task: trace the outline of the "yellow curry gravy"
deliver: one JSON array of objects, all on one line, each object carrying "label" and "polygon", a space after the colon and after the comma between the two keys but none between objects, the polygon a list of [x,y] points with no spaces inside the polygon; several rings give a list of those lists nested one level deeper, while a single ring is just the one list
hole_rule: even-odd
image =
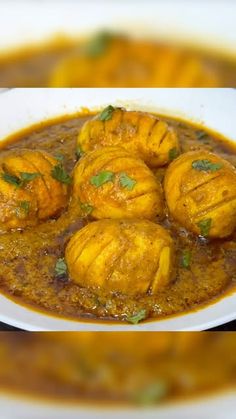
[{"label": "yellow curry gravy", "polygon": [[[37,226],[23,230],[9,232],[0,234],[0,291],[20,304],[25,304],[54,315],[78,319],[125,321],[141,311],[146,319],[158,319],[196,309],[213,302],[217,299],[234,290],[236,279],[236,232],[227,239],[208,240],[194,236],[176,224],[167,216],[162,225],[171,232],[170,233],[174,239],[177,253],[177,270],[176,279],[155,295],[128,296],[117,293],[100,292],[99,297],[93,290],[81,287],[73,282],[65,274],[58,277],[55,273],[55,266],[58,259],[64,257],[65,247],[73,233],[93,220],[88,217],[80,218],[75,209],[67,210],[57,219],[52,219]],[[83,114],[44,122],[16,134],[1,144],[1,154],[8,150],[25,148],[46,150],[55,156],[63,156],[66,170],[71,173],[76,162],[76,139],[82,125],[91,115],[87,111]],[[236,149],[234,145],[218,135],[186,122],[167,118],[163,118],[178,131],[182,152],[202,148],[215,152],[236,166]],[[156,171],[156,176],[162,181],[166,168],[161,168]],[[183,256],[186,252],[191,255],[188,267],[184,266]]]}]

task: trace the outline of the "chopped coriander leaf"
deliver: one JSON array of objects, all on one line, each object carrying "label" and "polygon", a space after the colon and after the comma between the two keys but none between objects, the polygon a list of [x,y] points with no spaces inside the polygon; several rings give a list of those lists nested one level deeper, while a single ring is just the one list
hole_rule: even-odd
[{"label": "chopped coriander leaf", "polygon": [[113,182],[115,177],[115,175],[113,172],[109,171],[102,171],[96,175],[91,177],[90,182],[93,186],[97,187],[97,188],[108,182]]},{"label": "chopped coriander leaf", "polygon": [[196,160],[192,162],[192,168],[199,171],[207,171],[214,172],[222,168],[223,166],[223,164],[221,163],[214,163],[208,160],[204,159],[202,160]]},{"label": "chopped coriander leaf", "polygon": [[12,175],[8,173],[5,172],[1,174],[1,177],[4,181],[17,187],[20,187],[21,181],[22,180],[18,177],[14,175]]},{"label": "chopped coriander leaf", "polygon": [[181,266],[186,269],[189,269],[191,261],[192,255],[189,249],[185,249],[183,252],[181,262]]},{"label": "chopped coriander leaf", "polygon": [[106,121],[111,119],[114,111],[115,111],[116,108],[111,105],[108,106],[99,114],[98,119],[102,121]]},{"label": "chopped coriander leaf", "polygon": [[206,218],[208,219],[204,219],[198,222],[197,225],[199,227],[201,234],[201,236],[206,237],[207,237],[211,228],[212,223],[212,219],[210,218]]},{"label": "chopped coriander leaf", "polygon": [[80,207],[83,213],[83,215],[87,215],[91,214],[94,208],[93,206],[88,203],[84,203],[80,202]]},{"label": "chopped coriander leaf", "polygon": [[30,173],[22,172],[21,171],[20,176],[12,175],[6,172],[4,172],[1,176],[3,180],[7,182],[8,183],[15,185],[17,188],[21,188],[22,187],[27,183],[42,175],[39,173]]},{"label": "chopped coriander leaf", "polygon": [[29,212],[30,206],[30,202],[28,201],[19,201],[19,206],[16,208],[15,213],[17,217],[21,218],[23,217],[24,219],[26,215],[27,216]]},{"label": "chopped coriander leaf", "polygon": [[59,165],[54,166],[51,172],[51,176],[56,180],[62,183],[66,184],[70,184],[71,182],[71,178],[64,169],[62,165],[61,164],[57,164]]},{"label": "chopped coriander leaf", "polygon": [[55,159],[59,161],[59,162],[63,162],[64,158],[64,155],[60,153],[58,153],[55,155]]},{"label": "chopped coriander leaf", "polygon": [[177,158],[179,154],[178,150],[176,149],[178,148],[173,148],[169,150],[169,160],[171,161]]},{"label": "chopped coriander leaf", "polygon": [[119,180],[120,184],[122,187],[127,189],[131,191],[133,189],[137,182],[133,179],[128,176],[125,172],[123,172],[119,174]]},{"label": "chopped coriander leaf", "polygon": [[145,388],[141,389],[136,392],[134,400],[138,403],[142,405],[151,405],[158,402],[164,398],[167,394],[168,391],[168,387],[166,382],[162,380],[158,380],[158,381],[148,384]]},{"label": "chopped coriander leaf", "polygon": [[139,323],[141,321],[145,319],[146,319],[147,315],[146,311],[147,310],[143,309],[141,310],[135,314],[131,316],[129,316],[126,318],[127,322],[131,323],[135,325]]},{"label": "chopped coriander leaf", "polygon": [[82,49],[83,53],[88,56],[91,57],[97,57],[101,55],[106,51],[109,46],[111,41],[113,38],[113,34],[105,31],[99,33],[90,40],[87,43]]},{"label": "chopped coriander leaf", "polygon": [[24,209],[25,214],[28,215],[30,208],[30,202],[28,201],[20,201],[20,207],[23,211]]},{"label": "chopped coriander leaf", "polygon": [[55,268],[55,276],[57,277],[62,276],[67,274],[67,266],[64,258],[59,258],[56,263]]},{"label": "chopped coriander leaf", "polygon": [[77,145],[76,151],[76,155],[77,159],[80,159],[84,154],[84,153],[80,145]]},{"label": "chopped coriander leaf", "polygon": [[204,139],[204,138],[208,137],[208,133],[204,132],[206,131],[200,130],[198,131],[196,131],[196,136],[198,140]]},{"label": "chopped coriander leaf", "polygon": [[20,175],[22,182],[25,183],[29,182],[37,178],[37,177],[41,177],[42,176],[41,173],[36,173],[38,172],[32,173],[21,172]]}]

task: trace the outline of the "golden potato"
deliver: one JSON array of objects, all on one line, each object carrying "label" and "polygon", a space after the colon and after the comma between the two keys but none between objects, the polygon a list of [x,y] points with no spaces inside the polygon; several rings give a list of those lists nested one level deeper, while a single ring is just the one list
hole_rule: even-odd
[{"label": "golden potato", "polygon": [[57,160],[44,151],[20,149],[22,150],[10,152],[1,158],[0,163],[0,227],[3,230],[18,228],[35,225],[41,220],[44,220],[50,217],[58,215],[62,209],[66,206],[67,200],[67,184],[58,180],[61,173],[59,167],[61,167]]},{"label": "golden potato", "polygon": [[124,149],[117,147],[105,147],[105,148],[93,151],[85,155],[77,164],[74,170],[73,177],[73,200],[79,203],[82,209],[89,208],[92,216],[97,219],[108,218],[141,218],[152,219],[157,216],[163,217],[163,202],[162,189],[160,184],[148,167],[140,160],[132,156]]},{"label": "golden potato", "polygon": [[202,150],[184,153],[168,167],[165,177],[164,184],[165,195],[169,210],[172,217],[189,230],[196,234],[203,236],[212,238],[217,237],[221,238],[230,235],[234,230],[236,226],[236,170],[229,162],[212,153]]},{"label": "golden potato", "polygon": [[90,223],[79,231],[72,237],[67,246],[65,256],[70,277],[75,282],[84,287],[89,287],[97,289],[101,288],[110,291],[115,291],[131,295],[144,294],[148,292],[155,294],[171,280],[174,269],[174,247],[173,242],[168,232],[161,226],[146,220],[124,220],[102,220]]},{"label": "golden potato", "polygon": [[174,129],[168,125],[165,121],[161,120],[156,116],[144,112],[134,111],[127,111],[122,108],[116,108],[109,106],[98,115],[84,124],[78,136],[77,145],[82,152],[86,152],[106,146],[120,146],[136,157],[141,158],[149,167],[158,167],[167,164],[171,159],[171,153],[179,153],[179,144],[177,135]]}]

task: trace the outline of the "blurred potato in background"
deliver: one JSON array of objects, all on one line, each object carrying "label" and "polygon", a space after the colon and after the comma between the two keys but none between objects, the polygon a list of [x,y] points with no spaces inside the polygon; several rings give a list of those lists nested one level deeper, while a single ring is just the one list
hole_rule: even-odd
[{"label": "blurred potato in background", "polygon": [[94,0],[84,1],[40,1],[20,0],[11,2],[2,0],[0,6],[0,87],[33,86],[72,87],[211,87],[236,86],[236,38],[234,27],[236,6],[233,1],[201,0],[197,1],[175,0],[119,1]]}]

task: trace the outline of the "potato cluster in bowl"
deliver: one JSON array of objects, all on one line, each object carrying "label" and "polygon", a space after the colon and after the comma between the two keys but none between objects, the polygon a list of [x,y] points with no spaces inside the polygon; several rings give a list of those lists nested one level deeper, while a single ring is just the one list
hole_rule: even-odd
[{"label": "potato cluster in bowl", "polygon": [[[167,214],[191,232],[206,238],[225,237],[232,233],[236,225],[236,171],[232,165],[216,155],[205,150],[194,151],[181,154],[178,136],[174,129],[156,116],[146,113],[108,106],[101,113],[85,123],[78,136],[77,145],[81,158],[74,169],[72,192],[72,200],[81,206],[81,211],[89,212],[90,216],[97,221],[91,223],[73,236],[67,247],[65,256],[70,276],[76,283],[85,286],[133,295],[138,294],[155,294],[175,278],[175,254],[174,243],[167,229],[157,223]],[[164,192],[160,182],[154,174],[156,168],[169,165],[164,180]]]},{"label": "potato cluster in bowl", "polygon": [[[110,105],[93,118],[86,121],[79,132],[77,140],[77,149],[78,161],[73,168],[72,177],[65,172],[62,161],[41,150],[15,149],[3,153],[0,162],[0,226],[2,231],[28,228],[60,216],[65,209],[70,213],[75,207],[77,216],[87,220],[83,225],[72,231],[63,251],[64,258],[57,262],[68,270],[69,280],[75,286],[90,290],[95,295],[104,292],[133,297],[142,296],[157,296],[175,283],[177,264],[177,248],[167,223],[173,221],[194,235],[208,241],[215,238],[224,238],[232,235],[236,225],[236,170],[229,162],[201,147],[197,150],[182,152],[177,130],[174,126],[154,115],[138,111],[127,111]],[[165,179],[161,182],[156,174],[162,167]]]}]

